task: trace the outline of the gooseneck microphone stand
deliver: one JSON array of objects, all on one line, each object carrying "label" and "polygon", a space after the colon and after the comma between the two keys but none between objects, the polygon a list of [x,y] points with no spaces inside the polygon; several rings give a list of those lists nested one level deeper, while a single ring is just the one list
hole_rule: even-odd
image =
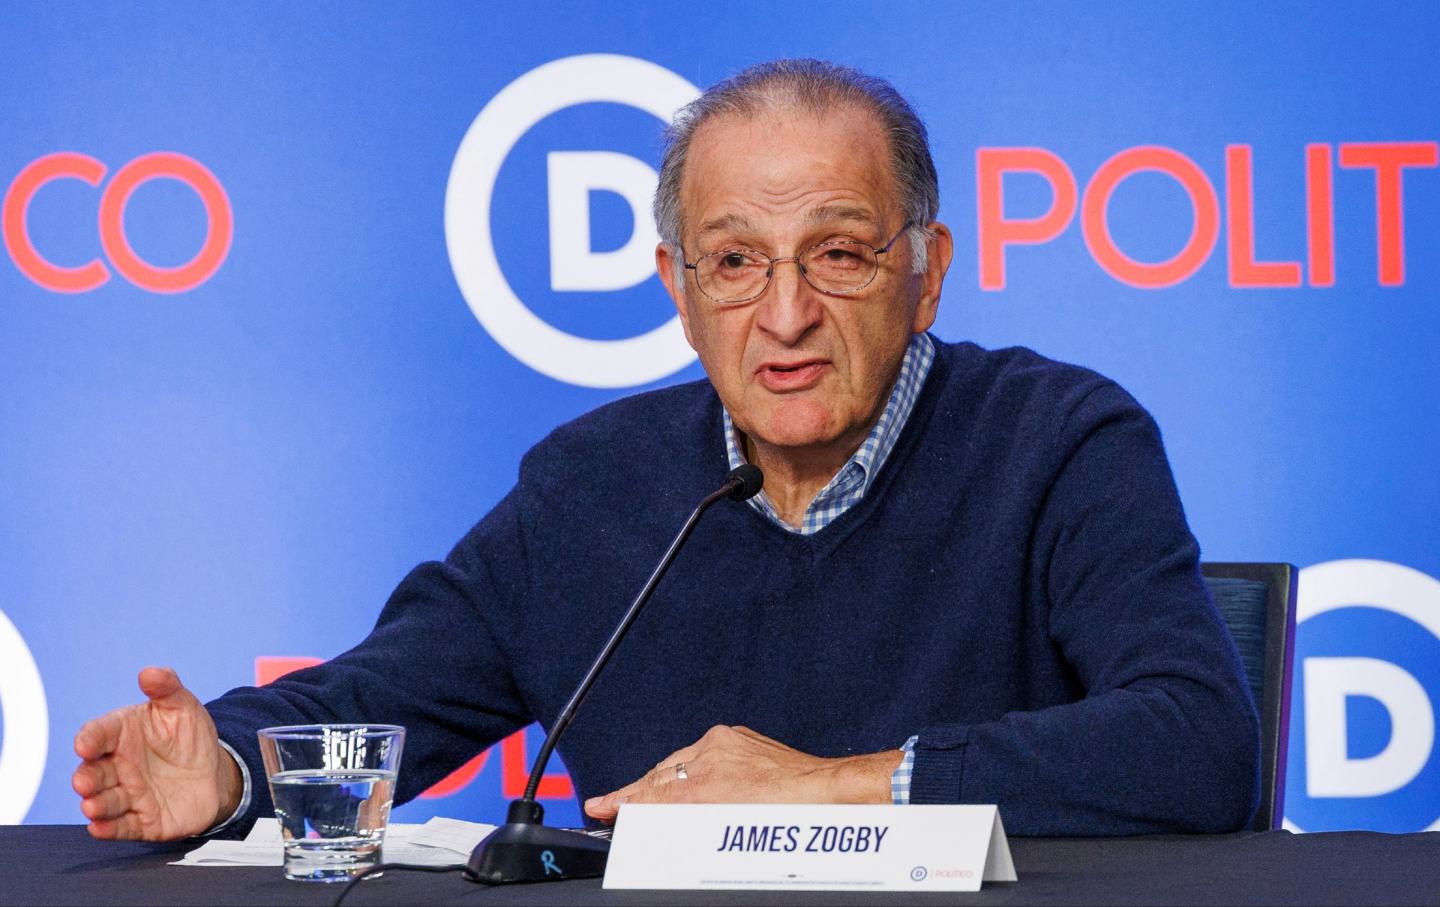
[{"label": "gooseneck microphone stand", "polygon": [[599,675],[619,645],[705,511],[724,497],[743,502],[758,493],[764,484],[761,469],[745,463],[730,472],[722,486],[704,498],[692,512],[600,652],[550,730],[537,757],[522,797],[509,803],[506,823],[480,842],[469,857],[467,879],[490,885],[517,882],[588,878],[603,875],[610,842],[579,832],[543,826],[543,808],[536,800],[537,790],[550,756]]}]

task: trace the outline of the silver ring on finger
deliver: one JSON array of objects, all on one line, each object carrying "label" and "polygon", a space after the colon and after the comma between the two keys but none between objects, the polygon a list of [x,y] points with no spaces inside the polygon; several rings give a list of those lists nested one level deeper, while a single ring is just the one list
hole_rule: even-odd
[{"label": "silver ring on finger", "polygon": [[676,780],[683,781],[688,780],[689,777],[686,768],[686,762],[680,762],[675,765],[675,770]]}]

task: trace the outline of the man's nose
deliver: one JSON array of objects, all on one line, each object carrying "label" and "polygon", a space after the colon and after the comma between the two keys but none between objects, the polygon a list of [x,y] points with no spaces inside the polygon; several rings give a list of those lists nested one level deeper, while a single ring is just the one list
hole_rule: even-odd
[{"label": "man's nose", "polygon": [[778,259],[771,265],[773,269],[770,284],[760,298],[757,314],[757,325],[784,344],[796,344],[820,321],[822,314],[820,294],[803,278],[800,261],[792,258]]}]

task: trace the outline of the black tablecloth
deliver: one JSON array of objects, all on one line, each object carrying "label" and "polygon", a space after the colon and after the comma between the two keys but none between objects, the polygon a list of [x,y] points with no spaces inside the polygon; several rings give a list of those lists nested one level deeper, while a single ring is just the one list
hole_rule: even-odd
[{"label": "black tablecloth", "polygon": [[[1393,835],[1357,832],[1303,835],[1270,832],[1215,836],[1168,836],[1098,839],[1011,839],[1019,882],[987,885],[980,893],[668,892],[602,890],[598,880],[487,889],[452,875],[393,873],[361,884],[345,905],[388,904],[615,904],[619,905],[816,904],[1295,904],[1318,905],[1405,904],[1440,905],[1440,833]],[[96,842],[79,826],[0,826],[0,904],[151,905],[188,904],[240,905],[263,904],[323,905],[332,903],[341,886],[285,881],[279,868],[179,867],[166,865],[197,845],[194,841],[167,845]]]}]

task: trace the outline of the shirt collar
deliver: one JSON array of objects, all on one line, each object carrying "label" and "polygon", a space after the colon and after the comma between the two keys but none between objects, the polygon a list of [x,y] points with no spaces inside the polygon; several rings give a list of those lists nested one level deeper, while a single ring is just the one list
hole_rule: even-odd
[{"label": "shirt collar", "polygon": [[[918,333],[913,336],[905,351],[897,379],[880,417],[859,447],[824,488],[818,493],[808,509],[802,532],[815,531],[862,498],[892,451],[912,411],[935,356],[934,343],[927,333]],[[733,421],[727,409],[721,408],[728,463],[731,470],[746,463]],[[752,506],[785,528],[795,530],[781,521],[763,492],[750,500]],[[817,526],[810,515],[819,512],[829,513],[829,519]],[[839,509],[835,506],[837,498],[845,499]]]}]

